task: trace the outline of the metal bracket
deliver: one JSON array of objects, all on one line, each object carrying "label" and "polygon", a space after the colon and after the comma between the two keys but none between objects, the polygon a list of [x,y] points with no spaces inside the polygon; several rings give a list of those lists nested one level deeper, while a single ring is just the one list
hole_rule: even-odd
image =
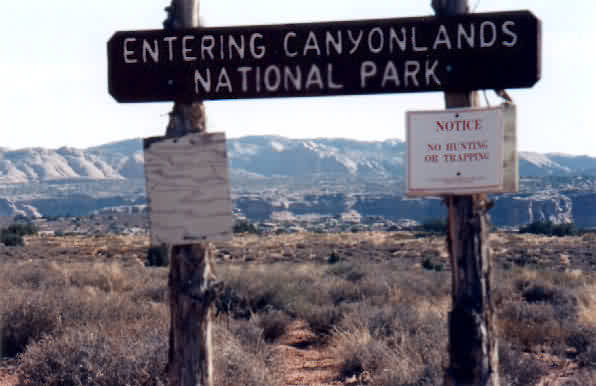
[{"label": "metal bracket", "polygon": [[514,104],[514,103],[510,95],[503,89],[498,89],[500,90],[494,89],[495,93],[504,100],[504,103],[510,104]]}]

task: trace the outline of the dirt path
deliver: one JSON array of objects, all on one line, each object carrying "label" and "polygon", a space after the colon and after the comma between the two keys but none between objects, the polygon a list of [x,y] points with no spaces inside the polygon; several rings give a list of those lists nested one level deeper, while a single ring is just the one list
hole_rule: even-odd
[{"label": "dirt path", "polygon": [[570,386],[579,385],[574,376],[578,369],[578,365],[568,360],[564,360],[553,363],[553,367],[558,367],[558,369],[554,370],[539,381],[536,386]]},{"label": "dirt path", "polygon": [[16,362],[13,360],[0,360],[0,386],[14,386],[18,383],[18,379],[15,373],[16,369]]},{"label": "dirt path", "polygon": [[340,362],[332,356],[327,348],[313,344],[315,337],[309,329],[305,322],[301,321],[296,321],[289,326],[288,331],[280,340],[277,348],[279,361],[278,366],[279,375],[283,385],[302,386],[337,386],[344,385],[344,383],[337,381],[339,374],[339,368]]},{"label": "dirt path", "polygon": [[18,379],[16,375],[6,374],[2,374],[4,373],[0,372],[0,386],[13,386],[17,385],[18,381]]}]

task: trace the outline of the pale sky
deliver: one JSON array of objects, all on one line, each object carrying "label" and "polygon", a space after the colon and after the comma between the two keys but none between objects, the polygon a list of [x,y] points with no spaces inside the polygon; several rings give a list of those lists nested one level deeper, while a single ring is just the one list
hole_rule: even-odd
[{"label": "pale sky", "polygon": [[[81,148],[126,139],[164,134],[171,103],[119,104],[108,94],[106,43],[116,30],[160,29],[166,15],[163,10],[170,0],[62,0],[34,1],[4,1],[0,40],[0,107],[1,146],[10,148],[71,146]],[[596,99],[594,95],[596,83],[596,29],[593,18],[596,13],[596,3],[592,0],[572,0],[564,2],[545,0],[470,0],[470,6],[478,12],[488,12],[528,9],[541,19],[543,31],[542,79],[533,88],[509,90],[518,107],[519,150],[596,156]],[[269,134],[298,138],[313,137],[339,137],[373,141],[394,138],[405,139],[405,110],[438,110],[444,107],[443,93],[433,92],[367,96],[233,100],[206,102],[209,131],[225,131],[228,137]],[[201,17],[205,26],[251,25],[388,18],[432,15],[431,0],[310,0],[292,1],[270,0],[201,0]],[[487,91],[491,105],[501,103],[492,91]]]}]

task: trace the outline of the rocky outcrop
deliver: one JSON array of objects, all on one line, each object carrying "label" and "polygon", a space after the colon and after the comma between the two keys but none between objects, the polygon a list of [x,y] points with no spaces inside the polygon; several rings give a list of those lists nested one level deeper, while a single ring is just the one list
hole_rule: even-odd
[{"label": "rocky outcrop", "polygon": [[[349,213],[356,213],[361,216],[383,217],[390,220],[412,219],[417,221],[445,217],[446,209],[437,198],[411,199],[402,196],[406,144],[399,140],[366,142],[347,139],[292,139],[275,136],[253,136],[228,140],[228,158],[236,211],[254,221],[266,221],[276,214],[283,217],[317,215],[334,217]],[[86,149],[61,148],[56,150],[37,148],[17,150],[0,149],[0,196],[11,199],[0,201],[0,215],[23,214],[57,216],[68,214],[80,216],[104,208],[144,204],[135,200],[144,194],[144,162],[141,139],[133,139]],[[494,196],[495,206],[489,213],[496,226],[517,226],[540,220],[548,220],[558,223],[574,221],[579,227],[596,227],[596,179],[588,176],[596,173],[596,157],[520,152],[520,174],[537,178],[522,178],[524,193]]]},{"label": "rocky outcrop", "polygon": [[[338,216],[351,211],[363,217],[380,217],[395,221],[407,219],[423,222],[427,220],[446,217],[447,210],[439,198],[408,198],[401,195],[360,195],[350,196],[342,194],[330,194],[326,195],[306,194],[299,200],[295,199],[285,206],[271,200],[255,197],[243,197],[236,200],[235,204],[240,213],[254,221],[265,221],[282,212],[297,216],[309,214],[316,214],[324,216]],[[551,221],[556,224],[575,222],[578,227],[596,227],[596,193],[569,193],[549,192],[536,194],[514,194],[492,197],[496,204],[489,212],[491,223],[497,226],[516,226],[525,225],[535,221]]]},{"label": "rocky outcrop", "polygon": [[22,203],[34,207],[45,216],[85,216],[91,214],[95,211],[102,208],[135,205],[140,204],[125,197],[118,196],[112,197],[95,198],[87,195],[75,194],[65,198],[35,199]]},{"label": "rocky outcrop", "polygon": [[253,221],[263,221],[269,219],[274,211],[274,208],[271,201],[256,197],[240,197],[234,201],[235,207],[245,216],[249,219]]},{"label": "rocky outcrop", "polygon": [[[348,139],[317,138],[313,139],[293,139],[276,136],[251,136],[227,140],[229,164],[235,175],[262,177],[312,178],[314,182],[318,176],[342,178],[400,178],[404,176],[406,149],[406,144],[400,140],[372,141],[368,142]],[[13,150],[0,149],[0,183],[23,183],[67,179],[115,179],[143,177],[143,152],[141,139],[137,138],[85,149],[79,149],[64,147],[56,150],[40,148]],[[594,175],[596,168],[596,157],[519,152],[520,176],[549,176]]]},{"label": "rocky outcrop", "polygon": [[120,175],[125,178],[132,179],[144,178],[144,157],[142,152],[138,152],[130,156],[125,157],[121,160],[119,162],[117,166],[117,170]]},{"label": "rocky outcrop", "polygon": [[555,192],[549,193],[506,195],[494,197],[495,201],[495,207],[489,211],[492,223],[498,226],[510,226],[525,225],[537,221],[550,221],[557,224],[573,222],[574,218],[572,211],[573,203],[570,198],[562,194]]},{"label": "rocky outcrop", "polygon": [[84,179],[118,179],[122,178],[116,171],[101,158],[81,150],[66,147],[55,150],[51,150],[39,148],[24,149],[15,151],[7,151],[0,154],[0,183],[10,184],[43,181],[71,179],[75,178]]},{"label": "rocky outcrop", "polygon": [[425,199],[412,199],[404,197],[400,195],[385,195],[373,197],[362,196],[358,197],[353,208],[363,216],[382,216],[388,219],[394,220],[405,219],[412,219],[421,222],[430,219],[440,218],[446,216],[446,207],[442,205],[440,200],[435,198]]},{"label": "rocky outcrop", "polygon": [[4,199],[0,199],[0,217],[8,217],[23,216],[31,218],[37,218],[42,217],[38,209],[33,206],[20,203],[15,203],[10,200]]},{"label": "rocky outcrop", "polygon": [[313,214],[318,214],[328,216],[334,216],[339,215],[347,211],[349,207],[345,194],[337,193],[339,194],[329,194],[317,195],[311,194],[305,195],[303,199],[297,202],[294,202],[288,205],[288,211],[296,215]]}]

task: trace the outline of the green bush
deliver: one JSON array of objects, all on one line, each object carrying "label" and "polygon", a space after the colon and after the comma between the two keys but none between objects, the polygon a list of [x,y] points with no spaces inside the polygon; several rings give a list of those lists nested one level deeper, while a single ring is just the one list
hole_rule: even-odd
[{"label": "green bush", "polygon": [[146,266],[155,267],[165,267],[169,265],[169,255],[167,246],[164,245],[160,246],[153,246],[148,249],[147,256]]},{"label": "green bush", "polygon": [[262,330],[262,339],[269,344],[275,341],[286,333],[292,320],[285,312],[279,311],[273,311],[265,313],[253,315],[256,320],[257,318],[257,324]]},{"label": "green bush", "polygon": [[6,230],[10,233],[12,233],[20,235],[20,236],[33,235],[37,234],[38,230],[36,226],[34,224],[30,223],[17,223],[10,225]]},{"label": "green bush", "polygon": [[236,234],[243,233],[256,234],[260,234],[260,233],[257,227],[253,224],[247,221],[243,220],[236,222],[233,227],[233,232]]},{"label": "green bush", "polygon": [[23,236],[32,235],[37,234],[37,229],[35,225],[30,223],[16,223],[11,225],[7,228],[0,230],[0,242],[7,246],[23,246],[24,244]]},{"label": "green bush", "polygon": [[423,260],[422,265],[422,267],[427,270],[433,270],[439,272],[443,271],[444,267],[442,263],[434,263],[432,259],[428,257],[427,257]]},{"label": "green bush", "polygon": [[577,235],[578,231],[577,227],[573,223],[561,224],[555,224],[550,221],[537,221],[519,228],[519,233],[523,233],[540,234],[551,236],[560,236],[558,237]]},{"label": "green bush", "polygon": [[6,232],[6,230],[2,230],[1,232],[0,230],[0,241],[6,246],[22,246],[24,245],[24,241],[23,237],[13,233]]},{"label": "green bush", "polygon": [[426,232],[442,234],[447,234],[447,218],[436,218],[434,219],[428,219],[424,221],[422,225],[419,226],[419,230]]},{"label": "green bush", "polygon": [[334,264],[338,263],[341,259],[340,255],[334,250],[333,250],[326,261],[330,264]]}]

